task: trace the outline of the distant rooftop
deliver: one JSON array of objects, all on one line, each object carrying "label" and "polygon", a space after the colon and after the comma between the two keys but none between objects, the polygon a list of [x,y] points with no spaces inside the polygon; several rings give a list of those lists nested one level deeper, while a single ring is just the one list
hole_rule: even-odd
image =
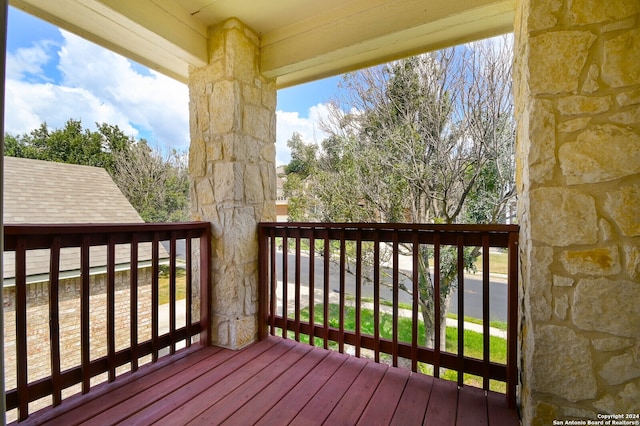
[{"label": "distant rooftop", "polygon": [[[92,223],[144,223],[144,221],[122,193],[107,172],[102,168],[11,157],[4,157],[4,209],[3,214],[4,224],[69,224]],[[49,263],[49,250],[30,250],[27,259],[27,282],[38,282],[48,280]],[[80,267],[80,248],[67,248],[60,251],[60,270],[61,278],[77,277]],[[104,273],[106,262],[106,247],[91,248],[90,263],[93,273]],[[3,276],[5,285],[12,285],[15,274],[15,253],[5,252],[3,258]],[[129,269],[130,249],[128,245],[117,245],[116,250],[116,262],[118,270]],[[151,258],[151,243],[146,243],[139,246],[139,256],[140,266],[146,265]],[[160,258],[166,258],[168,253],[160,246]]]},{"label": "distant rooftop", "polygon": [[20,158],[4,157],[4,204],[3,219],[5,224],[62,224],[85,223],[143,223],[144,221],[122,193],[105,170],[101,168]]}]

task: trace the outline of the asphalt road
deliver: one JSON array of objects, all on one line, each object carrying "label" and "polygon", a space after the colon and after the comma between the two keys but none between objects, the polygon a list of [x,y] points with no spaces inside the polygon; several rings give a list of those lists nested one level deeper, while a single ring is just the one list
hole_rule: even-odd
[{"label": "asphalt road", "polygon": [[[477,318],[482,318],[482,278],[466,273],[464,283],[464,304],[465,316]],[[506,280],[492,278],[490,285],[490,320],[507,321],[507,287]],[[324,284],[324,258],[316,255],[314,271],[314,285],[316,290],[322,289]],[[339,266],[332,262],[329,275],[329,287],[332,291],[339,292],[340,286]],[[300,273],[301,286],[308,287],[310,262],[308,256],[303,254],[301,258]],[[351,273],[345,273],[345,288],[347,294],[355,295],[355,271]],[[290,284],[295,282],[295,255],[291,253],[288,256],[288,275],[287,280]],[[362,287],[362,297],[373,297],[374,287],[372,283],[366,281]],[[381,286],[380,295],[382,299],[393,300],[393,294],[390,286]],[[458,310],[457,302],[458,294],[457,288],[452,295],[449,312],[457,314]],[[277,252],[277,276],[279,281],[283,279],[282,270],[282,252]],[[404,291],[400,290],[398,296],[401,303],[411,304],[412,300],[410,295]],[[410,288],[411,281],[401,275],[400,280],[404,279],[405,285]],[[391,282],[390,278],[386,278],[386,282]]]}]

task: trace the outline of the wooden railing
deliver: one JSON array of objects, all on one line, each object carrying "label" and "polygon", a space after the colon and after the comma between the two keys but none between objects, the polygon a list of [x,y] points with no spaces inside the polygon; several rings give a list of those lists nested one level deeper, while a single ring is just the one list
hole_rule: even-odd
[{"label": "wooden railing", "polygon": [[[189,347],[197,334],[201,344],[209,344],[208,300],[209,262],[209,224],[201,222],[168,224],[6,225],[4,229],[4,258],[15,258],[15,267],[10,274],[13,278],[15,300],[10,301],[15,308],[15,336],[6,336],[5,341],[12,340],[15,345],[15,372],[6,371],[15,376],[16,388],[6,390],[6,411],[18,408],[18,421],[29,416],[29,403],[48,396],[53,406],[61,403],[64,389],[80,384],[82,393],[89,392],[94,377],[105,373],[111,382],[122,369],[136,371],[142,357],[151,358],[150,362],[155,362],[163,352],[175,353],[177,344]],[[48,315],[49,342],[42,342],[50,354],[50,373],[33,381],[29,380],[34,368],[30,363],[35,355],[42,357],[42,346],[36,349],[32,333],[43,332],[32,328],[35,321],[31,299],[36,292],[47,293],[49,306],[36,315]],[[79,311],[74,324],[61,324],[61,317],[67,317],[69,313],[60,309],[60,300],[70,297],[61,290],[62,282],[67,282],[69,273],[60,270],[61,256],[65,257],[70,252],[76,253],[78,259],[76,287],[65,287],[65,293],[80,288],[74,308],[65,310]],[[162,262],[168,273],[169,288],[168,305],[168,332],[159,334],[159,275]],[[27,258],[46,252],[44,286],[34,291]],[[176,276],[178,267],[184,268],[185,289],[185,319],[180,327],[176,325]],[[150,307],[140,310],[140,267],[150,268],[150,290]],[[79,363],[61,371],[61,353],[68,353],[67,344],[80,349]],[[100,284],[104,287],[102,319],[97,321],[95,299],[96,274],[105,274]],[[92,336],[97,336],[106,341],[106,345],[97,356],[92,351]],[[176,242],[185,245],[184,258],[177,266]],[[69,330],[79,336],[79,342],[70,343],[60,335],[69,336]],[[149,328],[150,339],[139,341],[141,327]],[[124,333],[126,342],[116,344],[116,336]],[[95,264],[97,251],[105,259]],[[192,318],[192,309],[199,312],[199,318]],[[116,301],[116,284],[120,289]],[[128,300],[121,300],[123,291]],[[127,318],[120,318],[123,309]],[[5,270],[5,298],[7,291]],[[128,325],[128,330],[122,330],[124,324]],[[127,257],[123,263],[122,252]],[[199,288],[192,286],[199,281]]]},{"label": "wooden railing", "polygon": [[[517,225],[437,225],[389,224],[269,223],[262,223],[259,228],[260,268],[260,328],[262,335],[281,333],[284,338],[307,339],[311,345],[322,343],[326,349],[332,343],[342,353],[349,344],[355,356],[360,356],[365,348],[373,351],[373,358],[379,362],[380,353],[390,354],[394,366],[400,357],[410,360],[412,370],[416,372],[419,362],[433,365],[433,375],[438,377],[441,368],[457,371],[458,386],[464,386],[463,372],[482,377],[482,388],[490,389],[490,380],[506,382],[506,396],[511,406],[515,406],[516,373],[518,229]],[[424,262],[425,246],[430,250],[431,271],[441,270],[444,252],[454,253],[457,272],[454,282],[458,295],[465,295],[465,248],[475,249],[482,271],[480,275],[482,282],[481,319],[483,347],[481,359],[465,355],[465,296],[457,297],[457,353],[441,350],[441,335],[435,331],[433,346],[420,345],[419,324],[422,320],[419,301],[420,261]],[[506,364],[491,361],[490,332],[490,282],[490,249],[506,249],[508,262],[506,275],[507,299]],[[403,316],[411,318],[411,342],[399,338],[399,319]],[[391,338],[381,336],[381,317],[392,317]],[[372,332],[364,331],[363,316],[365,309],[373,310]],[[440,294],[443,277],[433,273],[431,283],[434,294]],[[403,290],[412,295],[409,305],[400,306],[399,297]],[[351,305],[353,325],[345,326],[346,305]],[[434,330],[440,330],[440,315],[434,315]],[[440,298],[431,301],[436,312],[440,312]],[[331,301],[338,312],[332,315],[329,311]],[[380,295],[387,290],[387,301]],[[372,297],[362,296],[366,289]],[[347,295],[347,286],[351,286],[351,294]]]}]

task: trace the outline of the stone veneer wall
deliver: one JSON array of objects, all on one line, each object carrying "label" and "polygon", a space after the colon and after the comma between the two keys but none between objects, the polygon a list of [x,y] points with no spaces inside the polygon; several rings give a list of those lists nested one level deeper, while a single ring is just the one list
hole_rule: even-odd
[{"label": "stone veneer wall", "polygon": [[[30,382],[50,375],[49,297],[48,282],[42,282],[27,285],[27,322],[28,378]],[[59,293],[61,371],[80,365],[81,348],[80,335],[80,305],[81,277],[60,280]],[[107,354],[107,319],[106,274],[90,276],[90,344],[90,352],[92,360]],[[15,287],[6,287],[3,296],[4,305],[5,388],[9,390],[16,387]],[[124,349],[130,345],[130,297],[130,280],[128,271],[120,271],[115,274],[116,296],[115,325],[116,335],[115,350]],[[139,285],[138,290],[138,342],[151,340],[151,268],[141,268],[138,272]]]},{"label": "stone veneer wall", "polygon": [[596,419],[597,413],[640,413],[640,2],[636,0],[524,0],[519,2],[515,24],[515,82],[516,112],[519,123],[517,148],[522,287],[521,292],[523,316],[521,327],[521,401],[524,425],[550,424],[555,419]]},{"label": "stone veneer wall", "polygon": [[233,18],[209,30],[209,66],[190,70],[189,84],[190,96],[190,125],[191,141],[189,157],[189,167],[191,182],[192,219],[210,221],[212,228],[212,263],[211,306],[212,344],[239,349],[257,339],[257,259],[258,255],[257,224],[261,221],[274,221],[276,217],[275,205],[276,189],[275,164],[275,127],[276,88],[274,80],[266,78],[259,73],[260,53],[258,35],[238,20]]}]

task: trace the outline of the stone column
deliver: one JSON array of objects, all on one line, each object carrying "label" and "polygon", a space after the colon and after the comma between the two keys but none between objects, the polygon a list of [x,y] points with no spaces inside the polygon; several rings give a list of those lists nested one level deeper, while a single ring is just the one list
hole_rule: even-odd
[{"label": "stone column", "polygon": [[549,425],[555,419],[597,419],[597,413],[638,413],[640,408],[640,2],[636,0],[523,0],[519,2],[515,25],[515,91],[518,125],[517,174],[521,231],[521,306],[523,311],[520,342],[521,402],[525,425]]},{"label": "stone column", "polygon": [[276,82],[261,76],[259,69],[259,36],[237,19],[231,19],[210,30],[209,66],[189,70],[191,144],[189,154],[189,170],[191,178],[192,219],[210,221],[212,229],[211,255],[212,259],[211,308],[212,344],[238,349],[257,339],[257,222],[275,220],[275,128]]}]

